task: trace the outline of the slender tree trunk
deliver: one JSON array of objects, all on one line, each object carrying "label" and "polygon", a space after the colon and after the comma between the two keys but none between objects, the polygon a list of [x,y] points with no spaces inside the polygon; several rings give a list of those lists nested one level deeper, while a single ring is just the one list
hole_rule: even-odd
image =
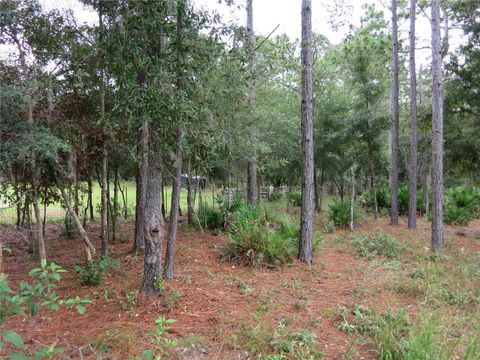
[{"label": "slender tree trunk", "polygon": [[417,193],[418,155],[417,144],[418,140],[417,129],[417,103],[415,53],[415,32],[416,0],[410,0],[410,15],[409,54],[410,95],[410,105],[411,127],[411,139],[409,179],[409,199],[408,222],[408,228],[412,229],[416,228],[417,200]]},{"label": "slender tree trunk", "polygon": [[299,252],[299,259],[309,264],[312,264],[313,258],[313,218],[314,206],[313,202],[314,194],[314,165],[313,142],[313,96],[312,47],[312,24],[311,19],[312,13],[311,4],[311,0],[302,0],[302,46],[301,51],[302,73],[302,87],[301,118],[302,140],[302,188],[301,221]]},{"label": "slender tree trunk", "polygon": [[392,58],[392,76],[391,109],[392,113],[391,134],[392,139],[391,146],[391,197],[390,225],[398,225],[398,169],[399,147],[399,92],[398,49],[399,51],[398,35],[397,0],[392,0],[391,4],[392,18],[392,39],[393,43]]},{"label": "slender tree trunk", "polygon": [[112,241],[114,242],[116,241],[117,223],[117,219],[119,212],[118,192],[119,186],[118,182],[119,180],[118,168],[116,166],[114,174],[114,194],[113,201],[112,222]]},{"label": "slender tree trunk", "polygon": [[42,232],[44,238],[45,236],[46,223],[47,215],[47,190],[45,187],[44,191],[44,195],[43,212],[43,217]]},{"label": "slender tree trunk", "polygon": [[193,202],[192,187],[192,183],[191,170],[192,172],[191,165],[191,160],[189,160],[187,170],[187,214],[188,224],[191,225],[193,224]]},{"label": "slender tree trunk", "polygon": [[349,226],[350,232],[353,232],[354,228],[354,211],[355,191],[355,176],[354,169],[352,166],[351,171],[351,190],[350,207],[350,211],[349,218],[350,216]]},{"label": "slender tree trunk", "polygon": [[163,230],[164,223],[161,211],[161,194],[160,196],[162,175],[161,168],[161,157],[157,154],[150,154],[148,158],[147,187],[147,191],[145,205],[145,226],[144,224],[145,238],[144,271],[142,290],[147,296],[151,297],[155,295],[157,291],[155,284],[156,279],[162,276],[162,271],[161,248],[163,240],[164,228]]},{"label": "slender tree trunk", "polygon": [[33,203],[35,218],[35,227],[36,237],[40,259],[46,259],[46,255],[45,244],[43,234],[42,224],[39,204],[38,203],[38,190],[39,186],[38,181],[39,174],[35,167],[32,176]]},{"label": "slender tree trunk", "polygon": [[165,195],[164,178],[162,175],[161,193],[162,197],[160,198],[162,199],[161,203],[161,207],[162,215],[164,219],[166,218],[165,201]]},{"label": "slender tree trunk", "polygon": [[[167,246],[165,264],[164,273],[164,277],[168,279],[173,279],[174,275],[174,263],[178,220],[179,214],[181,184],[181,172],[182,150],[182,130],[177,126],[176,133],[176,141],[175,150],[177,165],[176,163],[174,176],[172,184],[172,188],[171,205],[169,223]],[[189,174],[187,174],[188,178]]]},{"label": "slender tree trunk", "polygon": [[90,216],[90,221],[94,222],[94,213],[93,198],[93,194],[92,179],[90,175],[89,174],[88,181],[88,200]]},{"label": "slender tree trunk", "polygon": [[[256,84],[255,79],[256,67],[253,22],[253,0],[247,0],[247,46],[249,57],[249,63],[250,81],[249,85],[250,91],[249,97],[250,103],[250,137],[255,141],[257,136],[256,131],[255,117],[256,99]],[[257,157],[256,150],[253,146],[251,156],[248,162],[248,183],[247,200],[250,204],[254,204],[258,203],[257,172]]]},{"label": "slender tree trunk", "polygon": [[[177,229],[179,212],[181,211],[180,206],[181,179],[182,167],[182,146],[183,132],[180,124],[176,127],[175,140],[175,164],[174,177],[172,185],[172,199],[169,223],[169,228],[166,255],[164,270],[164,277],[168,279],[173,279],[174,275],[174,263],[176,243]],[[176,79],[177,91],[180,96],[185,89],[186,85],[183,73],[184,63],[183,30],[186,6],[185,0],[177,0],[177,46]],[[188,211],[189,221],[190,224],[191,210],[189,207]],[[190,165],[187,176],[188,181],[190,178]]]},{"label": "slender tree trunk", "polygon": [[[106,143],[104,143],[102,151],[101,183],[101,252],[104,257],[108,252],[108,229],[107,208],[108,204],[107,193],[107,184],[108,178],[107,171],[108,157]],[[100,75],[99,84],[100,106],[101,123],[105,126],[105,86],[103,56],[101,56]],[[100,4],[98,13],[99,17],[100,37],[100,43],[102,42],[103,36],[103,18],[102,7]]]},{"label": "slender tree trunk", "polygon": [[318,188],[317,174],[316,167],[314,169],[314,194],[315,206],[315,210],[316,212],[320,212],[320,202]]},{"label": "slender tree trunk", "polygon": [[133,252],[142,252],[145,247],[144,231],[145,217],[145,206],[147,186],[148,156],[148,139],[149,133],[148,122],[145,120],[138,130],[138,152],[140,156],[140,161],[137,172],[136,187],[136,207],[135,230]]},{"label": "slender tree trunk", "polygon": [[324,189],[324,181],[325,183],[324,175],[324,171],[322,168],[320,182],[319,200],[319,210],[317,211],[321,212],[322,210],[323,203]]},{"label": "slender tree trunk", "polygon": [[428,160],[428,156],[425,157],[427,157],[427,161],[425,163],[423,172],[422,191],[422,198],[424,206],[424,215],[427,216],[430,210],[429,188],[431,173],[431,168],[430,163]]},{"label": "slender tree trunk", "polygon": [[431,7],[432,46],[432,195],[432,249],[434,253],[442,252],[444,247],[443,238],[443,85],[442,62],[442,47],[440,29],[440,0],[431,0]]}]

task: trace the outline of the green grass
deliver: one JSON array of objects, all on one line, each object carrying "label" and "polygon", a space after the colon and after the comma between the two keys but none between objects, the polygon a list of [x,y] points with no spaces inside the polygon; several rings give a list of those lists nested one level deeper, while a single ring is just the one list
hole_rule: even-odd
[{"label": "green grass", "polygon": [[[47,222],[56,222],[63,221],[65,213],[65,209],[62,203],[58,202],[47,206]],[[126,182],[122,182],[121,186],[126,189],[127,201],[127,205],[130,210],[130,215],[134,214],[136,199],[136,187],[135,182],[131,181]],[[8,208],[0,209],[0,225],[9,225],[14,223],[16,219],[16,209],[14,207]],[[92,197],[95,215],[99,217],[99,212],[101,200],[101,190],[99,184],[94,182],[93,187]],[[180,197],[180,205],[183,213],[187,213],[187,193],[186,189],[182,189]],[[212,196],[211,189],[207,188],[202,193],[202,200],[211,206],[212,204]],[[170,210],[171,202],[171,186],[166,187],[166,208],[167,214]],[[80,201],[83,207],[87,203],[86,183],[84,183],[85,192],[80,192]],[[123,217],[123,202],[120,191],[119,194],[120,212]],[[110,184],[111,197],[113,197],[113,184]],[[43,217],[43,204],[41,204],[41,212]],[[196,202],[198,207],[198,195],[197,193]],[[0,203],[3,203],[4,200],[0,197]],[[220,190],[216,190],[216,194],[218,194]]]}]

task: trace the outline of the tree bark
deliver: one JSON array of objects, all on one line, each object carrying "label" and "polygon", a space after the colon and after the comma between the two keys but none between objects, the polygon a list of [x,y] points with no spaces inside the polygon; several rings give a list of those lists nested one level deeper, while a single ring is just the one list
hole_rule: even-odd
[{"label": "tree bark", "polygon": [[398,58],[399,42],[398,44],[397,4],[397,0],[392,0],[391,4],[392,18],[392,40],[393,44],[392,55],[392,72],[391,109],[392,113],[391,130],[391,200],[390,223],[392,225],[398,225],[398,169],[399,147],[399,83]]},{"label": "tree bark", "polygon": [[443,236],[443,85],[442,62],[442,47],[440,29],[440,0],[431,0],[431,7],[432,48],[432,249],[434,253],[442,252],[444,247]]},{"label": "tree bark", "polygon": [[155,284],[156,279],[162,276],[161,248],[163,240],[164,227],[164,221],[161,212],[161,194],[160,196],[162,175],[161,168],[161,157],[157,154],[151,153],[148,158],[147,185],[147,190],[145,202],[145,217],[144,232],[145,243],[144,266],[144,272],[142,289],[145,294],[150,297],[154,296],[157,291]]},{"label": "tree bark", "polygon": [[[249,69],[250,77],[249,84],[250,92],[249,96],[250,104],[250,137],[255,141],[257,136],[255,126],[256,90],[255,74],[256,70],[255,49],[254,45],[253,14],[253,0],[247,0],[247,4],[246,8],[247,12],[247,48],[249,56]],[[258,203],[257,171],[257,156],[255,147],[252,147],[252,153],[250,158],[248,161],[248,181],[247,200],[250,204],[254,204]]]},{"label": "tree bark", "polygon": [[145,247],[144,231],[145,217],[145,206],[147,186],[148,158],[148,137],[149,133],[148,122],[145,120],[138,130],[138,152],[140,156],[140,161],[137,172],[136,187],[136,207],[135,230],[133,249],[134,252],[142,252]]},{"label": "tree bark", "polygon": [[301,130],[302,128],[302,187],[301,216],[301,227],[300,231],[301,235],[299,246],[299,259],[310,265],[313,260],[313,245],[314,179],[313,128],[313,96],[312,47],[312,24],[311,19],[312,13],[311,4],[311,0],[302,0],[302,46],[301,51],[302,73]]},{"label": "tree bark", "polygon": [[415,32],[416,0],[410,0],[410,15],[409,54],[410,92],[410,105],[411,127],[411,138],[409,180],[409,198],[408,221],[408,228],[412,229],[416,228],[417,202],[417,185],[418,163],[418,152],[417,117],[417,92],[415,58]]}]

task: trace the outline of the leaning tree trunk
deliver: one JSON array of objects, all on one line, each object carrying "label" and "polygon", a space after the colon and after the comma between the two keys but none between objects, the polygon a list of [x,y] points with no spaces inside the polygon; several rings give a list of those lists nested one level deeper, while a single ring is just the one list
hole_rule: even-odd
[{"label": "leaning tree trunk", "polygon": [[440,252],[444,249],[443,236],[443,90],[442,57],[442,47],[440,31],[440,0],[431,0],[431,7],[432,48],[432,249],[434,253]]},{"label": "leaning tree trunk", "polygon": [[140,156],[140,162],[137,170],[136,187],[136,196],[135,231],[133,249],[134,252],[142,252],[145,247],[144,231],[145,215],[145,208],[147,185],[148,157],[148,139],[149,133],[148,122],[145,120],[138,130],[138,152]]},{"label": "leaning tree trunk", "polygon": [[[247,0],[247,46],[249,58],[248,60],[250,77],[249,84],[250,93],[249,96],[250,106],[249,110],[250,114],[250,138],[255,141],[257,136],[255,128],[256,91],[255,74],[256,69],[253,23],[253,0]],[[250,204],[254,204],[258,203],[257,172],[257,158],[256,149],[252,147],[252,151],[248,163],[248,179],[247,200]]]},{"label": "leaning tree trunk", "polygon": [[144,226],[145,236],[144,272],[142,290],[147,296],[151,297],[155,295],[157,291],[155,285],[155,281],[162,276],[161,248],[163,239],[164,228],[163,228],[164,222],[161,211],[161,184],[162,180],[161,163],[161,157],[157,154],[150,154],[148,160],[147,191],[145,205],[145,222]]},{"label": "leaning tree trunk", "polygon": [[76,226],[85,244],[86,260],[89,261],[92,259],[92,255],[94,255],[96,251],[94,247],[90,241],[87,234],[82,225],[78,216],[75,212],[72,206],[68,196],[64,189],[63,184],[58,184],[65,205],[67,209],[73,218]]},{"label": "leaning tree trunk", "polygon": [[408,228],[412,229],[416,228],[417,202],[417,193],[418,155],[417,144],[418,140],[417,129],[417,99],[415,57],[415,27],[416,5],[416,0],[410,0],[410,15],[409,54],[410,95],[410,105],[411,127],[411,139],[409,179],[409,198],[408,221]]},{"label": "leaning tree trunk", "polygon": [[302,0],[302,46],[301,51],[302,73],[301,130],[302,128],[302,184],[301,215],[301,222],[299,250],[299,259],[308,264],[312,264],[313,258],[313,229],[314,201],[314,173],[313,136],[313,96],[312,47],[312,28],[311,17],[312,13],[311,4],[311,0]]},{"label": "leaning tree trunk", "polygon": [[398,225],[398,169],[399,147],[399,82],[398,59],[398,55],[399,45],[398,41],[397,8],[397,0],[392,0],[391,6],[392,16],[392,40],[393,44],[392,55],[392,72],[391,109],[392,113],[391,130],[391,200],[390,223],[392,225]]}]

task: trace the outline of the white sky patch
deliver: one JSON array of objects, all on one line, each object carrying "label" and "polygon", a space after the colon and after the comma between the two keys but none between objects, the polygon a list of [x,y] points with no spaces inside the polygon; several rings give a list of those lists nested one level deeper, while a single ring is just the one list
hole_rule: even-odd
[{"label": "white sky patch", "polygon": [[[359,26],[361,17],[364,13],[363,8],[365,4],[375,4],[376,8],[383,11],[386,19],[390,22],[390,0],[312,0],[312,24],[314,32],[324,35],[334,44],[340,43],[345,37],[349,30],[349,25]],[[273,36],[286,33],[291,40],[300,38],[301,28],[301,0],[253,0],[254,31],[258,34],[267,35],[279,25]],[[236,5],[228,6],[218,0],[190,0],[195,6],[219,13],[225,22],[245,25],[246,19],[245,0],[236,1]],[[98,15],[90,9],[82,4],[77,0],[39,0],[45,10],[72,10],[79,24],[85,23],[92,25],[98,23]],[[430,62],[430,36],[431,32],[429,19],[425,17],[430,15],[429,8],[417,16],[416,26],[417,42],[417,66],[428,66]],[[399,37],[405,49],[408,45],[408,39],[409,23],[408,19],[400,19],[399,24]],[[450,52],[463,42],[461,30],[450,30]],[[341,4],[341,11],[333,16],[331,11],[336,4]],[[332,17],[339,27],[334,30],[331,25]],[[1,49],[0,56],[5,55],[5,49]]]}]

